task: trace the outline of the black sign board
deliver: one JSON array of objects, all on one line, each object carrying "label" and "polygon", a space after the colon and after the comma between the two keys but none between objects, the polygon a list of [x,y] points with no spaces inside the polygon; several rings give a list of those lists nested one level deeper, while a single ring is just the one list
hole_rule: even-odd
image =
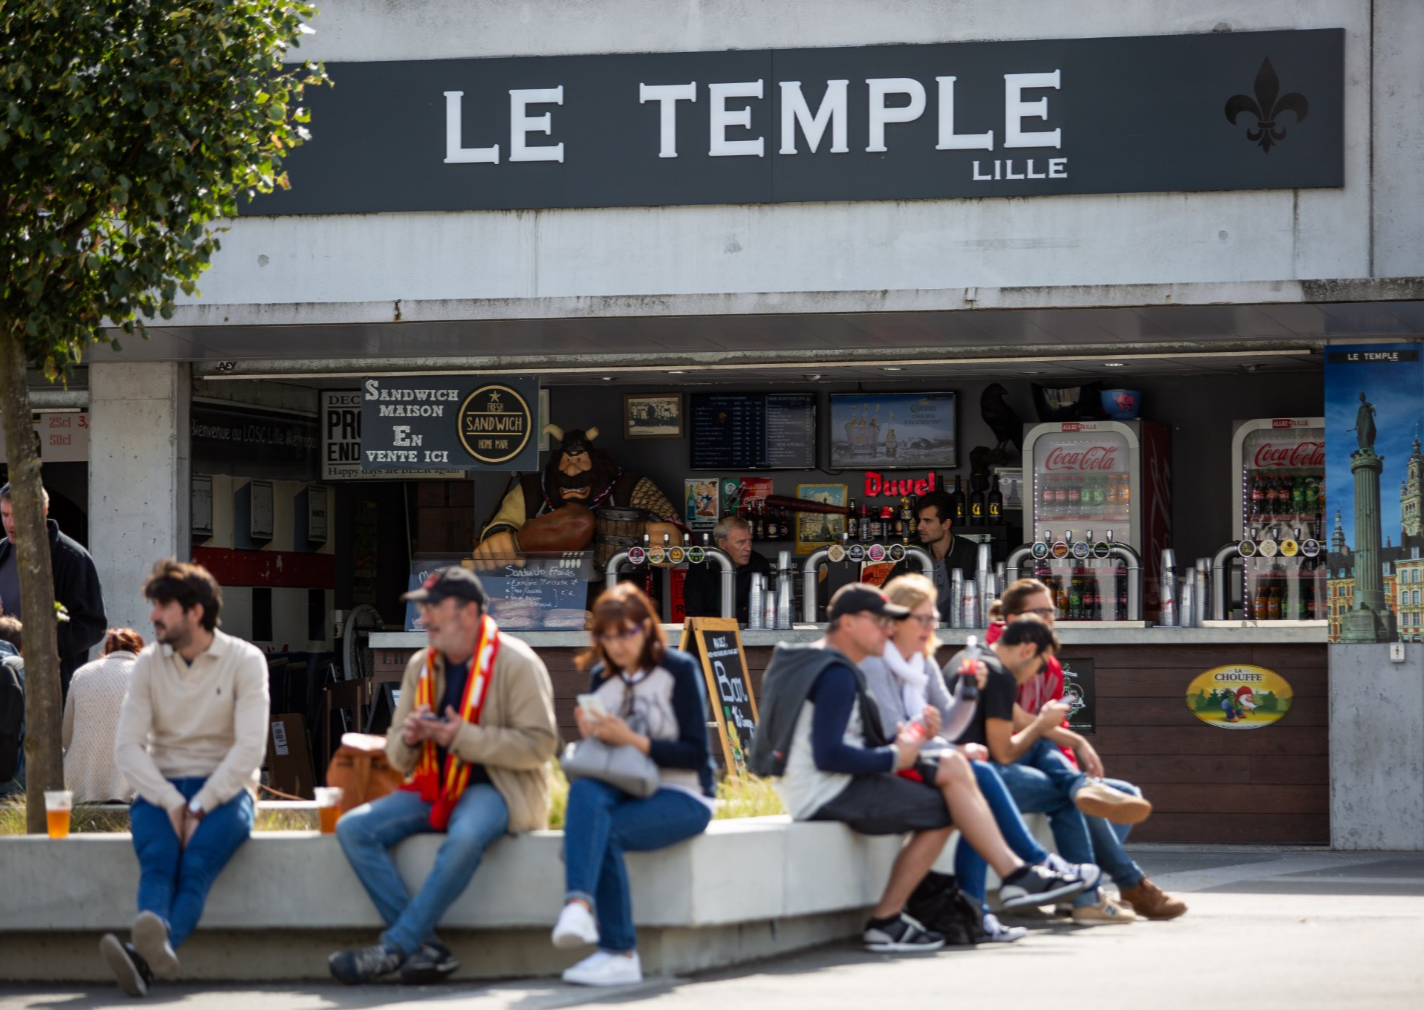
[{"label": "black sign board", "polygon": [[724,618],[690,618],[685,622],[680,644],[680,649],[700,658],[721,743],[723,766],[732,774],[743,774],[757,719],[756,707],[737,620]]},{"label": "black sign board", "polygon": [[1061,660],[1064,678],[1063,701],[1071,706],[1069,717],[1069,727],[1076,732],[1091,735],[1095,734],[1096,716],[1095,660],[1090,659],[1065,659]]},{"label": "black sign board", "polygon": [[691,468],[695,470],[810,469],[815,468],[815,394],[692,394],[690,411]]},{"label": "black sign board", "polygon": [[193,472],[278,480],[312,481],[318,479],[318,453],[320,437],[317,417],[205,403],[192,404],[190,415],[191,458]]},{"label": "black sign board", "polygon": [[1369,364],[1414,362],[1419,360],[1419,353],[1417,349],[1406,348],[1402,349],[1374,348],[1369,350],[1327,351],[1327,363],[1332,365],[1343,364]]},{"label": "black sign board", "polygon": [[363,380],[361,391],[361,466],[369,469],[425,471],[438,470],[531,470],[537,467],[538,380],[533,378],[487,378],[478,376],[454,375],[414,377],[374,377]]},{"label": "black sign board", "polygon": [[312,140],[287,160],[292,189],[257,198],[253,213],[292,214],[962,198],[998,196],[1343,187],[1344,29],[1325,29],[862,47],[326,64],[336,87],[310,91]]}]

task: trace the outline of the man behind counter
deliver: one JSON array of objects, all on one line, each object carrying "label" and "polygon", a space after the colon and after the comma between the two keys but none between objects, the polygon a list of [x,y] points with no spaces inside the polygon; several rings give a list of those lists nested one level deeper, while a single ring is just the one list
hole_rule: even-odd
[{"label": "man behind counter", "polygon": [[[768,560],[753,550],[751,529],[746,520],[733,516],[720,519],[712,531],[715,544],[730,557],[734,565],[735,605],[736,618],[744,627],[748,622],[750,588],[753,574],[769,575],[772,569]],[[712,563],[689,567],[684,585],[684,603],[686,617],[721,616],[721,568]]]},{"label": "man behind counter", "polygon": [[[967,578],[972,578],[977,567],[978,543],[967,538],[954,536],[952,529],[954,510],[953,500],[947,492],[935,491],[919,498],[916,508],[917,531],[921,546],[931,554],[936,563],[933,567],[933,578],[938,594],[938,606],[943,620],[948,623],[951,606],[952,569],[960,569]],[[886,582],[901,575],[919,571],[918,566],[907,559],[896,564],[887,577]]]}]

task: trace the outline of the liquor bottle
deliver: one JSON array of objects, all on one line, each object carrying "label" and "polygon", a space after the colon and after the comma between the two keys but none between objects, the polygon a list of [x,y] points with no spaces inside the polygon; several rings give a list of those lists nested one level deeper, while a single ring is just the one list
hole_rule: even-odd
[{"label": "liquor bottle", "polygon": [[986,505],[982,474],[974,472],[971,476],[971,491],[969,495],[969,521],[971,525],[981,525],[985,522],[986,514]]},{"label": "liquor bottle", "polygon": [[766,518],[765,527],[766,538],[773,540],[778,539],[781,535],[778,524],[777,515],[777,510],[772,508]]},{"label": "liquor bottle", "polygon": [[987,497],[987,520],[990,525],[999,526],[1004,522],[1003,507],[1003,496],[996,479],[992,479],[991,487]]},{"label": "liquor bottle", "polygon": [[1282,619],[1282,610],[1281,589],[1278,584],[1273,584],[1270,589],[1267,600],[1268,616],[1270,620],[1278,620]]},{"label": "liquor bottle", "polygon": [[879,539],[887,541],[898,535],[895,531],[895,516],[894,509],[888,505],[882,508],[881,515],[880,535]]},{"label": "liquor bottle", "polygon": [[907,536],[911,538],[917,538],[918,518],[918,497],[912,497],[910,503],[906,526],[907,524]]},{"label": "liquor bottle", "polygon": [[1055,606],[1060,615],[1068,615],[1070,608],[1070,601],[1068,592],[1064,585],[1064,578],[1060,576],[1054,580]]},{"label": "liquor bottle", "polygon": [[962,485],[962,478],[955,477],[955,489],[952,496],[954,507],[954,525],[964,525],[967,519],[968,500]]},{"label": "liquor bottle", "polygon": [[859,533],[859,523],[856,502],[852,496],[849,501],[849,513],[846,518],[845,531],[850,540],[854,540],[858,539]]},{"label": "liquor bottle", "polygon": [[757,503],[755,511],[755,519],[753,531],[753,539],[758,540],[762,540],[766,539],[766,533],[764,503],[765,499],[757,499]]},{"label": "liquor bottle", "polygon": [[1267,620],[1269,611],[1268,602],[1269,590],[1265,578],[1258,575],[1252,603],[1252,609],[1256,620]]},{"label": "liquor bottle", "polygon": [[914,521],[910,506],[910,500],[907,496],[901,499],[901,508],[896,530],[896,535],[903,538],[911,535]]},{"label": "liquor bottle", "polygon": [[859,524],[859,536],[860,542],[865,543],[871,542],[873,540],[870,516],[866,505],[862,505],[861,510]]}]

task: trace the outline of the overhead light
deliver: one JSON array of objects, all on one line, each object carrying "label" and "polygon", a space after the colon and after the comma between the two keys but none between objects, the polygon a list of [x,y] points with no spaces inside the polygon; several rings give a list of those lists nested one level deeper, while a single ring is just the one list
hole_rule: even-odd
[{"label": "overhead light", "polygon": [[1022,375],[1041,375],[1048,374],[1043,370],[1029,370],[1021,372]]},{"label": "overhead light", "polygon": [[902,366],[882,366],[882,370],[893,372],[895,372],[903,370]]},{"label": "overhead light", "polygon": [[1105,362],[1103,367],[1112,367],[1112,368],[1125,366],[1125,362]]},{"label": "overhead light", "polygon": [[614,381],[614,376],[603,376],[601,381]]},{"label": "overhead light", "polygon": [[823,376],[819,373],[809,373],[804,376],[807,380],[816,381],[821,379]]},{"label": "overhead light", "polygon": [[685,374],[685,370],[679,370],[668,370],[667,374],[671,374],[676,375],[681,374]]}]

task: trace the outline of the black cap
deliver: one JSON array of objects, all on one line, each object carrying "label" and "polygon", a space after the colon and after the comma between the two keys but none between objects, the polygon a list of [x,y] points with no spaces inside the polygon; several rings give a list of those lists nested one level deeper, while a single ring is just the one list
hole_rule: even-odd
[{"label": "black cap", "polygon": [[834,620],[841,615],[851,615],[864,612],[900,620],[907,618],[911,612],[909,608],[891,603],[883,592],[877,588],[866,583],[856,582],[844,586],[831,597],[828,613],[828,620]]},{"label": "black cap", "polygon": [[486,595],[480,580],[472,571],[457,565],[437,569],[428,576],[420,588],[402,595],[402,600],[415,602],[436,604],[447,598],[453,597],[485,605]]}]

